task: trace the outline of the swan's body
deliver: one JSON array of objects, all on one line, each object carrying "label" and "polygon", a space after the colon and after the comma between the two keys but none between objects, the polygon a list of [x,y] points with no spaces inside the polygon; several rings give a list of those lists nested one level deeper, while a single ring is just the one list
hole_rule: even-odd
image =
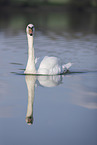
[{"label": "swan's body", "polygon": [[28,43],[28,60],[25,72],[23,73],[28,74],[32,74],[47,75],[52,75],[61,74],[67,71],[72,64],[70,63],[62,65],[60,59],[56,57],[52,57],[46,56],[40,61],[40,59],[35,60],[34,52],[33,43],[33,30],[34,26],[31,24],[30,23],[27,27],[27,31]]},{"label": "swan's body", "polygon": [[37,74],[43,74],[52,75],[61,74],[68,69],[71,65],[71,63],[65,64],[67,65],[62,65],[60,59],[59,59],[56,57],[46,56],[42,58],[42,61],[40,57],[40,59],[38,59],[38,62],[37,60],[35,64],[37,69]]}]

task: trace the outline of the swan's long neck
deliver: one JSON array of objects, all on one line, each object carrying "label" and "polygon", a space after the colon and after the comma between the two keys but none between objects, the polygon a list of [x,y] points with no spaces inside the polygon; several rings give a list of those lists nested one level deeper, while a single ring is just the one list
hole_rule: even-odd
[{"label": "swan's long neck", "polygon": [[34,51],[33,42],[33,36],[31,36],[27,34],[28,40],[28,60],[25,72],[27,74],[36,74],[35,61]]}]

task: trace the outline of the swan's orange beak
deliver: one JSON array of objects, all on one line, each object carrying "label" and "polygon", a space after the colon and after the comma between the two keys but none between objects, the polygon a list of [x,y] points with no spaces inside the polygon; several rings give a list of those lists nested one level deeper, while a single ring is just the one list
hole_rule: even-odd
[{"label": "swan's orange beak", "polygon": [[31,28],[29,28],[29,35],[32,36],[33,34],[33,32]]}]

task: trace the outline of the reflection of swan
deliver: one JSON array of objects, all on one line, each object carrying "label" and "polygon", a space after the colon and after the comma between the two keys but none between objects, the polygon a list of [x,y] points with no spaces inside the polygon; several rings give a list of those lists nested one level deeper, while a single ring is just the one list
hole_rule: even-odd
[{"label": "reflection of swan", "polygon": [[39,85],[47,87],[53,87],[59,85],[62,81],[62,75],[50,76],[37,76],[37,79],[36,76],[30,75],[26,75],[25,78],[28,90],[28,104],[26,117],[26,121],[28,125],[31,125],[33,122],[33,106],[34,96],[35,86],[36,78],[38,82],[37,81],[37,86],[39,83]]},{"label": "reflection of swan", "polygon": [[26,117],[26,121],[28,125],[31,125],[33,122],[33,108],[34,94],[34,89],[36,78],[35,76],[30,76],[26,75],[25,78],[28,90],[28,104]]},{"label": "reflection of swan", "polygon": [[41,85],[45,87],[53,87],[58,85],[61,84],[62,80],[62,77],[64,76],[60,75],[55,75],[53,76],[38,76],[38,81],[40,84]]},{"label": "reflection of swan", "polygon": [[[41,60],[39,59],[35,60],[34,55],[33,40],[33,36],[34,26],[33,24],[29,24],[27,27],[26,32],[27,30],[28,44],[28,60],[25,72],[23,73],[28,74],[35,74],[50,75],[61,74],[65,72],[67,71],[65,70],[68,70],[71,65],[71,63],[66,64],[62,65],[60,60],[56,57],[50,57],[46,56]],[[37,71],[36,69],[37,67]]]}]

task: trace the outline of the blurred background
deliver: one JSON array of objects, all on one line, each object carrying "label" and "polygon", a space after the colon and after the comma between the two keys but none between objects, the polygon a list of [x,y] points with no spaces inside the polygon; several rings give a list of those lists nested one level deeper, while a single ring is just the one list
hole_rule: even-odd
[{"label": "blurred background", "polygon": [[86,6],[93,7],[97,7],[97,0],[1,0],[0,3],[0,4],[4,6],[4,5],[9,6],[28,6],[43,5],[49,5],[47,4],[53,5],[51,4],[55,5],[59,5],[58,4],[62,5],[66,6],[64,5],[69,5],[83,7],[88,7]]},{"label": "blurred background", "polygon": [[90,32],[96,33],[97,31],[96,27],[97,25],[97,0],[0,0],[0,30],[4,28],[5,29],[6,27],[7,31],[5,32],[11,32],[15,34],[19,32],[17,31],[23,30],[23,32],[25,28],[28,23],[34,23],[35,27],[36,25],[37,30],[44,31],[50,31],[58,32],[58,27],[60,27],[60,33],[64,31],[66,32],[67,31],[73,32],[75,31],[79,32],[80,31],[86,33],[92,33]]}]

